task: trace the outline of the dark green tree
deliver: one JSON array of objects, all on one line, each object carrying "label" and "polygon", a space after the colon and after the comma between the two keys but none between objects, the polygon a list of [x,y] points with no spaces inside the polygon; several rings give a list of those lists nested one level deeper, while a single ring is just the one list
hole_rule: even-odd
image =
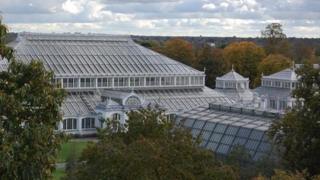
[{"label": "dark green tree", "polygon": [[0,60],[4,58],[8,59],[8,60],[12,58],[13,56],[13,50],[9,47],[6,46],[6,38],[8,33],[8,29],[6,25],[2,23],[2,18],[0,15]]},{"label": "dark green tree", "polygon": [[197,56],[198,61],[198,65],[197,65],[199,70],[204,70],[202,69],[206,68],[206,85],[213,88],[215,87],[215,81],[216,77],[218,77],[226,73],[226,66],[223,60],[223,49],[213,48],[208,45],[205,45],[200,51],[198,57]]},{"label": "dark green tree", "polygon": [[271,23],[266,26],[265,31],[264,29],[261,33],[262,37],[266,39],[265,51],[266,51],[267,55],[272,54],[280,54],[284,55],[288,57],[291,57],[290,46],[289,42],[288,42],[286,34],[284,33],[282,28],[282,24],[278,23]]},{"label": "dark green tree", "polygon": [[252,179],[260,174],[261,175],[263,175],[267,177],[271,177],[274,173],[274,168],[279,168],[278,163],[276,159],[274,159],[274,156],[267,155],[261,156],[259,160],[254,160],[248,151],[242,146],[235,146],[226,158],[225,163],[230,166],[232,166],[235,170],[238,175],[239,173],[240,179],[248,180],[246,179]]},{"label": "dark green tree", "polygon": [[305,64],[302,68],[298,69],[297,72],[300,78],[298,88],[293,92],[293,96],[296,100],[294,108],[287,113],[283,119],[274,122],[270,131],[270,135],[275,137],[275,142],[279,147],[280,152],[284,165],[290,170],[297,170],[301,171],[307,169],[311,175],[318,174],[320,173],[320,113],[319,109],[320,105],[320,69],[315,69],[309,64]]},{"label": "dark green tree", "polygon": [[[19,61],[14,60],[11,49],[5,46],[2,40],[1,49],[1,56],[6,58],[9,62],[8,70],[0,72],[0,166],[0,179],[47,179],[51,177],[51,174],[55,167],[55,161],[62,136],[54,131],[57,123],[62,119],[60,113],[60,107],[65,93],[60,89],[58,89],[52,84],[53,74],[46,71],[41,63],[37,61],[33,61],[29,64],[25,64]],[[8,30],[2,29],[1,40]],[[0,28],[6,28],[2,24]]]},{"label": "dark green tree", "polygon": [[80,161],[76,170],[69,172],[67,178],[82,179],[235,179],[236,177],[230,167],[222,165],[214,159],[212,152],[199,148],[199,141],[192,138],[192,135],[186,130],[176,126],[165,117],[161,111],[155,111],[151,109],[145,109],[128,113],[129,119],[124,127],[116,123],[113,123],[99,133],[99,142],[88,147],[81,156]]}]

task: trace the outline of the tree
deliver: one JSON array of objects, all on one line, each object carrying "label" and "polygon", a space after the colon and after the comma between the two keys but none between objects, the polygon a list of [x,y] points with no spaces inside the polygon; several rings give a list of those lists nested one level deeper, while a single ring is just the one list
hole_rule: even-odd
[{"label": "tree", "polygon": [[250,81],[250,86],[253,87],[254,83],[253,84],[254,80],[258,75],[258,69],[257,71],[258,66],[261,61],[265,56],[265,53],[263,49],[252,42],[236,42],[229,45],[225,48],[223,52],[223,56],[225,61],[228,65],[229,69],[231,69],[231,65],[234,65],[236,71],[237,71],[241,74],[246,77],[249,77]]},{"label": "tree", "polygon": [[[0,165],[0,179],[48,179],[55,167],[55,159],[59,148],[62,135],[54,131],[57,123],[62,119],[60,113],[60,106],[63,100],[64,92],[60,89],[58,89],[52,84],[53,74],[46,71],[41,63],[37,61],[33,61],[29,64],[25,64],[19,61],[14,60],[11,49],[1,43],[1,56],[6,57],[10,63],[7,71],[0,72]],[[2,29],[2,33],[7,31]],[[4,34],[1,34],[1,40]],[[0,26],[2,28],[6,26]]]},{"label": "tree", "polygon": [[4,58],[8,59],[8,60],[12,58],[13,56],[13,50],[9,47],[6,46],[6,36],[8,32],[8,29],[5,24],[2,24],[2,19],[0,15],[0,60]]},{"label": "tree", "polygon": [[215,87],[215,81],[216,77],[223,75],[226,71],[226,67],[224,62],[223,59],[223,51],[222,49],[214,48],[209,47],[211,46],[205,45],[200,51],[198,58],[197,56],[198,62],[198,66],[197,64],[198,69],[203,70],[204,68],[206,69],[205,74],[206,72],[206,85],[210,87]]},{"label": "tree", "polygon": [[194,56],[193,47],[191,43],[181,38],[174,38],[167,40],[164,44],[162,51],[163,54],[173,59],[181,62],[187,65],[193,65],[194,63]]},{"label": "tree", "polygon": [[[288,58],[282,55],[278,54],[271,54],[269,55],[261,61],[258,67],[259,75],[263,73],[265,75],[269,75],[280,71],[291,66],[292,66],[292,61]],[[261,85],[260,84],[261,80],[261,76],[257,76],[257,77],[255,80],[255,86]]]},{"label": "tree", "polygon": [[296,100],[294,108],[287,113],[284,118],[279,121],[274,121],[274,122],[270,130],[270,135],[275,137],[275,143],[278,145],[283,163],[290,170],[296,170],[300,171],[307,169],[311,175],[318,174],[320,173],[320,130],[320,113],[319,109],[320,105],[320,69],[314,69],[310,64],[306,64],[297,71],[299,77],[299,85],[293,93],[293,96]]},{"label": "tree", "polygon": [[288,41],[287,42],[287,38],[283,31],[282,26],[280,23],[271,23],[266,26],[265,31],[264,29],[261,33],[262,37],[267,39],[266,45],[265,46],[265,50],[267,54],[282,54],[288,57],[292,56],[291,55],[290,50],[290,45]]},{"label": "tree", "polygon": [[317,180],[320,178],[316,176],[312,177],[309,177],[308,173],[306,171],[298,172],[292,173],[294,172],[287,172],[282,170],[276,169],[275,170],[274,169],[275,173],[271,178],[261,176],[261,175],[253,179],[256,180],[270,180],[268,179],[275,180],[305,180],[309,179],[313,180]]},{"label": "tree", "polygon": [[147,109],[136,111],[128,113],[129,119],[124,127],[117,125],[117,123],[109,123],[108,129],[103,129],[99,134],[99,142],[88,147],[81,156],[80,161],[76,169],[72,172],[68,172],[67,178],[82,179],[235,179],[236,177],[231,168],[222,165],[214,159],[213,153],[205,149],[199,148],[199,141],[193,139],[191,134],[186,130],[176,126],[165,117],[162,111]]},{"label": "tree", "polygon": [[295,44],[294,49],[294,58],[295,62],[300,63],[308,62],[313,63],[317,63],[316,56],[316,48],[315,48],[308,44],[303,42],[298,42],[300,43]]},{"label": "tree", "polygon": [[277,162],[273,157],[273,155],[268,155],[263,156],[257,160],[254,160],[248,151],[242,146],[235,146],[231,151],[226,158],[225,163],[230,166],[234,168],[237,174],[239,174],[240,178],[243,179],[251,179],[259,175],[263,175],[269,177],[273,176],[273,169],[277,167],[277,168],[280,166],[277,166]]}]

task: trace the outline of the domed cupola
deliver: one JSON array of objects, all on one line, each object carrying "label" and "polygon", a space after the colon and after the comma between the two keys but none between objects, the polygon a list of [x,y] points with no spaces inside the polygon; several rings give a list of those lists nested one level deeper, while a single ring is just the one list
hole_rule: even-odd
[{"label": "domed cupola", "polygon": [[232,65],[232,70],[226,74],[220,77],[217,77],[216,80],[216,88],[219,89],[227,89],[244,90],[249,89],[249,78],[245,78],[241,75],[236,72]]}]

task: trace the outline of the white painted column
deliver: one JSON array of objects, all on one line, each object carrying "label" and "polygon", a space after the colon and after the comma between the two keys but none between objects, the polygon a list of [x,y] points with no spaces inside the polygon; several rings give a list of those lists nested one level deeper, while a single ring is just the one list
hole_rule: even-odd
[{"label": "white painted column", "polygon": [[82,119],[83,118],[79,117],[77,119],[77,129],[81,135],[82,129]]},{"label": "white painted column", "polygon": [[62,132],[63,128],[63,120],[59,122],[58,130],[61,130]]}]

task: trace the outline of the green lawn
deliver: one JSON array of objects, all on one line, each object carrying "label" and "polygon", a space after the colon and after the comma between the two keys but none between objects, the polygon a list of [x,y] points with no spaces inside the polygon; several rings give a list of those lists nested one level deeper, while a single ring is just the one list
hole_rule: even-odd
[{"label": "green lawn", "polygon": [[74,153],[75,156],[78,157],[79,157],[84,148],[86,147],[89,142],[90,141],[74,141],[70,140],[69,142],[63,144],[61,149],[58,155],[58,159],[57,162],[66,162],[67,158]]},{"label": "green lawn", "polygon": [[65,171],[61,169],[56,169],[53,174],[53,180],[59,180],[65,175]]}]

